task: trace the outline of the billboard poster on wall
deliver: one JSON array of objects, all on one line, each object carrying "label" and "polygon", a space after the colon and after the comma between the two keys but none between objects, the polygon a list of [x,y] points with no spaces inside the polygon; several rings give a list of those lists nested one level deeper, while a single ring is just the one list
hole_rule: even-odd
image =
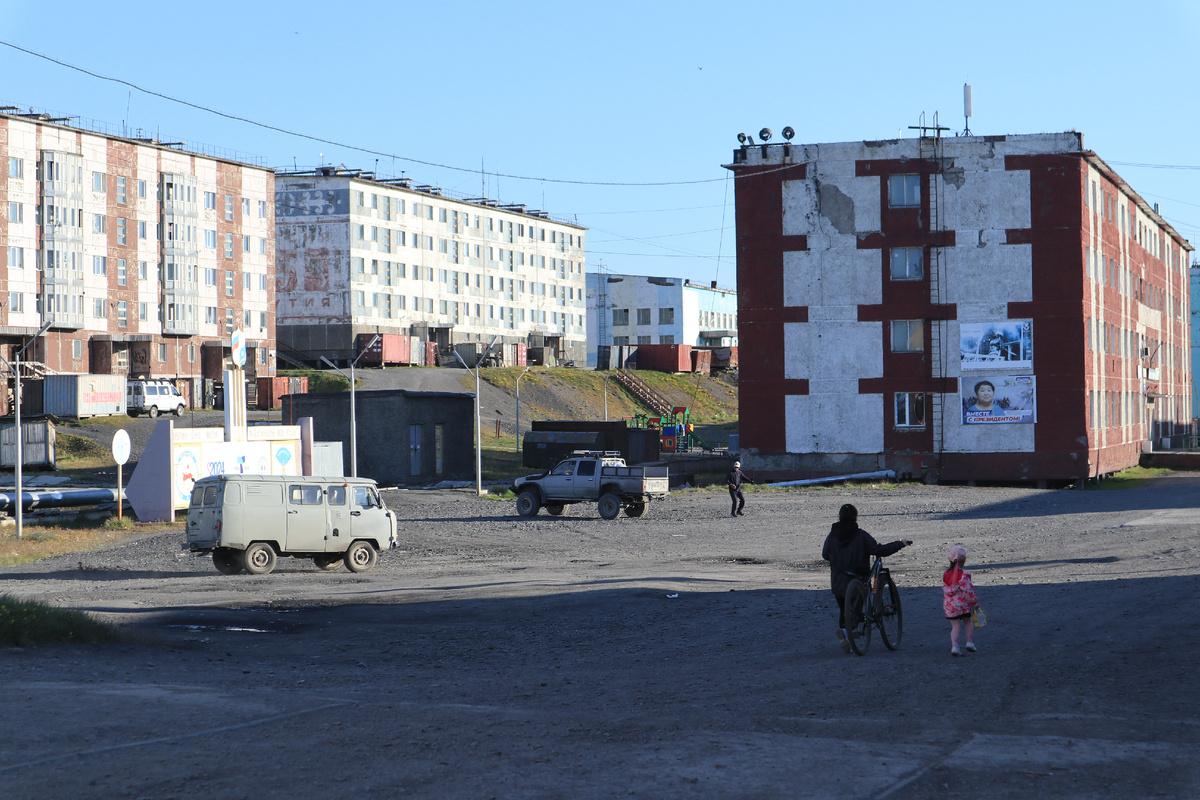
[{"label": "billboard poster on wall", "polygon": [[973,381],[964,378],[961,382],[963,425],[987,424],[1016,424],[1036,422],[1036,393],[1035,376],[992,376]]},{"label": "billboard poster on wall", "polygon": [[1028,319],[970,323],[960,323],[960,348],[961,368],[963,372],[991,370],[1020,371],[1033,371],[1032,321]]}]

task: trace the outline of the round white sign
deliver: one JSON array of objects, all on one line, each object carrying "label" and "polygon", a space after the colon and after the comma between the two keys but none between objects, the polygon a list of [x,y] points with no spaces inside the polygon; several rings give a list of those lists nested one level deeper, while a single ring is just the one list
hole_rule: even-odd
[{"label": "round white sign", "polygon": [[126,431],[122,429],[116,432],[113,438],[112,445],[112,450],[114,458],[118,464],[126,464],[130,456],[131,446],[130,437]]}]

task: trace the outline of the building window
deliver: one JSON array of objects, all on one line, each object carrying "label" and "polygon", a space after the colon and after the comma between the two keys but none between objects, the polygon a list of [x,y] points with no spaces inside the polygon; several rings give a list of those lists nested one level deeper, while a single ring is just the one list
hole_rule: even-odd
[{"label": "building window", "polygon": [[218,320],[218,309],[215,307],[205,307],[205,322],[208,324],[217,324]]},{"label": "building window", "polygon": [[675,322],[675,317],[674,313],[675,309],[673,307],[669,308],[659,308],[659,325],[673,325]]},{"label": "building window", "polygon": [[259,364],[264,366],[268,364],[268,352],[266,347],[261,346],[258,348]]},{"label": "building window", "polygon": [[107,276],[107,258],[103,256],[93,256],[93,274],[99,276]]},{"label": "building window", "polygon": [[215,210],[217,204],[215,192],[206,192],[204,194],[204,208],[210,210]]},{"label": "building window", "polygon": [[675,345],[675,337],[672,335],[663,335],[659,337],[659,343],[665,345]]},{"label": "building window", "polygon": [[217,231],[213,230],[204,230],[204,246],[215,250],[217,246]]},{"label": "building window", "polygon": [[652,344],[652,337],[647,335],[639,335],[637,338],[637,345],[647,345]]},{"label": "building window", "polygon": [[126,286],[128,282],[127,275],[127,263],[125,259],[117,259],[117,282],[118,286]]},{"label": "building window", "polygon": [[168,355],[168,347],[166,343],[158,343],[158,361],[161,363],[166,363]]},{"label": "building window", "polygon": [[234,309],[226,309],[225,330],[225,334],[232,334],[234,329]]},{"label": "building window", "polygon": [[116,181],[116,199],[117,203],[123,205],[127,204],[127,178],[124,176],[117,176]]},{"label": "building window", "polygon": [[93,317],[99,319],[103,319],[106,317],[105,300],[104,298],[93,298]]},{"label": "building window", "polygon": [[629,336],[612,336],[612,346],[625,346],[629,344]]},{"label": "building window", "polygon": [[224,252],[224,257],[228,260],[232,260],[234,256],[234,238],[232,233],[225,233]]},{"label": "building window", "polygon": [[225,295],[231,297],[235,295],[234,271],[225,271]]},{"label": "building window", "polygon": [[259,200],[258,203],[258,218],[265,218],[267,214],[267,205],[265,200]]},{"label": "building window", "polygon": [[613,309],[613,323],[614,327],[619,326],[629,326],[629,309]]},{"label": "building window", "polygon": [[106,177],[104,173],[93,172],[93,191],[98,192],[106,192]]},{"label": "building window", "polygon": [[146,198],[146,181],[142,180],[138,180],[137,185],[138,197],[142,199]]},{"label": "building window", "polygon": [[21,203],[15,202],[9,202],[9,222],[14,224],[23,222],[23,207]]},{"label": "building window", "polygon": [[225,198],[225,219],[231,222],[234,218],[234,205],[232,196],[227,195]]},{"label": "building window", "polygon": [[925,397],[923,393],[895,393],[895,423],[897,427],[925,427]]},{"label": "building window", "polygon": [[24,307],[23,294],[18,292],[10,292],[9,305],[10,314],[24,313]]},{"label": "building window", "polygon": [[128,327],[128,306],[127,301],[121,300],[117,302],[117,316],[118,326],[122,328]]},{"label": "building window", "polygon": [[148,303],[144,302],[139,302],[138,307],[138,317],[139,321],[148,321]]},{"label": "building window", "polygon": [[10,246],[7,249],[7,266],[11,269],[24,269],[24,247]]},{"label": "building window", "polygon": [[144,241],[147,237],[147,223],[144,221],[138,221],[137,225],[138,227],[138,238]]},{"label": "building window", "polygon": [[148,280],[148,262],[144,261],[139,261],[139,280]]},{"label": "building window", "polygon": [[77,339],[72,341],[72,354],[73,360],[81,360],[83,356],[83,342]]},{"label": "building window", "polygon": [[107,228],[106,221],[106,216],[102,214],[93,214],[93,233],[106,233]]},{"label": "building window", "polygon": [[9,177],[15,179],[23,179],[24,175],[24,160],[16,157],[10,157],[9,162]]},{"label": "building window", "polygon": [[923,247],[898,247],[890,249],[890,258],[891,266],[890,271],[891,279],[896,281],[917,280],[921,279],[923,275]]},{"label": "building window", "polygon": [[243,252],[249,253],[251,249],[251,237],[248,235],[243,235]]},{"label": "building window", "polygon": [[127,220],[124,218],[117,218],[117,244],[123,246],[127,245]]},{"label": "building window", "polygon": [[896,353],[909,352],[923,352],[923,320],[892,320],[891,325],[891,350]]},{"label": "building window", "polygon": [[637,325],[641,326],[650,325],[651,323],[651,309],[647,308],[640,308],[636,310],[637,318]]},{"label": "building window", "polygon": [[906,174],[902,175],[890,175],[888,181],[889,207],[918,207],[920,203],[920,175],[914,174]]}]

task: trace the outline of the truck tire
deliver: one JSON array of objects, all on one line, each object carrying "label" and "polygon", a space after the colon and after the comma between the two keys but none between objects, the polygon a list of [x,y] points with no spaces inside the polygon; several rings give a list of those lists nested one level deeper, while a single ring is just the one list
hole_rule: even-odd
[{"label": "truck tire", "polygon": [[239,573],[243,570],[244,566],[242,558],[242,552],[231,548],[217,547],[212,551],[212,558],[214,565],[219,572],[225,575],[234,575]]},{"label": "truck tire", "polygon": [[520,516],[527,517],[531,517],[536,516],[540,508],[541,504],[535,490],[528,490],[520,493],[516,501],[517,511]]},{"label": "truck tire", "polygon": [[634,518],[644,516],[649,504],[643,501],[638,502],[632,502],[627,505],[625,509],[625,512],[628,517]]},{"label": "truck tire", "polygon": [[601,517],[607,520],[615,519],[620,513],[622,506],[622,502],[620,496],[614,493],[611,492],[603,494],[599,499],[598,504],[598,510]]},{"label": "truck tire", "polygon": [[159,416],[159,410],[157,406],[152,405],[147,409],[148,417],[155,418]]},{"label": "truck tire", "polygon": [[553,516],[558,516],[564,513],[566,506],[564,503],[548,503],[545,507],[548,513]]},{"label": "truck tire", "polygon": [[376,564],[377,554],[374,547],[369,543],[361,540],[352,543],[345,553],[344,562],[348,569],[356,573],[361,573],[369,570]]},{"label": "truck tire", "polygon": [[343,557],[336,554],[331,554],[327,555],[318,555],[313,558],[314,564],[320,569],[330,571],[340,568],[343,562]]},{"label": "truck tire", "polygon": [[243,561],[246,571],[253,575],[266,575],[274,570],[276,563],[276,554],[271,545],[260,542],[254,542],[245,549]]}]

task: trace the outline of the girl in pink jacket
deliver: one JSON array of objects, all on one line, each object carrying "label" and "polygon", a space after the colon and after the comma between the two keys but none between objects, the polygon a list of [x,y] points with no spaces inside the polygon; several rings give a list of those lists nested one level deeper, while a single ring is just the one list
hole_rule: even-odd
[{"label": "girl in pink jacket", "polygon": [[951,656],[962,656],[959,646],[960,629],[965,625],[966,633],[965,650],[976,653],[977,649],[973,642],[973,632],[972,611],[979,605],[973,586],[971,575],[963,570],[967,554],[966,548],[957,544],[949,552],[950,566],[943,575],[943,603],[945,616],[951,621]]}]

